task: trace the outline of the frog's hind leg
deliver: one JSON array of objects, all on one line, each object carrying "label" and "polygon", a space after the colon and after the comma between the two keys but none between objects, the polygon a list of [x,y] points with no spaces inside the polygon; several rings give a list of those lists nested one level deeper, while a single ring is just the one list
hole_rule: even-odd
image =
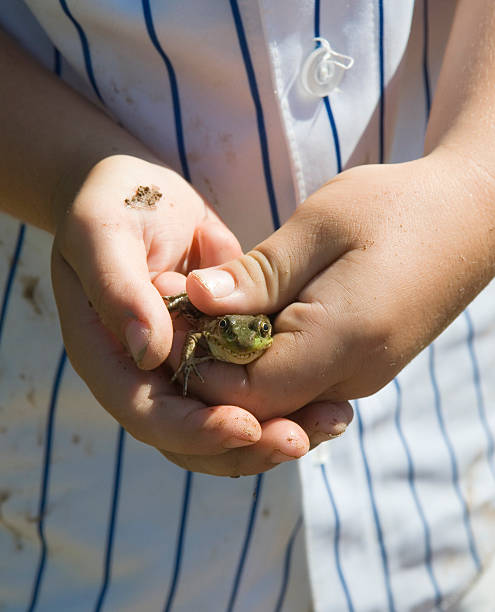
[{"label": "frog's hind leg", "polygon": [[190,331],[186,335],[182,351],[181,360],[179,367],[175,372],[171,380],[173,382],[176,380],[179,374],[183,373],[183,397],[187,395],[188,380],[192,370],[202,383],[204,379],[197,368],[197,364],[213,359],[213,356],[194,357],[194,353],[203,334],[200,332],[194,332]]}]

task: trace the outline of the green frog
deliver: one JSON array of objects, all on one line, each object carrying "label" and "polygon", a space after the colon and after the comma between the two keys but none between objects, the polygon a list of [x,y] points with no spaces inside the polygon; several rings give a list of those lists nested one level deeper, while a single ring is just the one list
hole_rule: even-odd
[{"label": "green frog", "polygon": [[[197,364],[213,359],[236,364],[247,364],[258,358],[272,343],[272,327],[269,319],[265,314],[251,315],[232,314],[215,317],[209,316],[199,310],[190,302],[186,292],[173,296],[164,296],[168,310],[172,313],[176,312],[181,316],[193,327],[187,332],[183,346],[180,365],[172,377],[172,381],[176,380],[179,374],[183,373],[183,396],[187,395],[188,380],[192,370],[203,383],[204,380],[197,368]],[[199,357],[195,357],[195,352],[200,346],[205,354]]]}]

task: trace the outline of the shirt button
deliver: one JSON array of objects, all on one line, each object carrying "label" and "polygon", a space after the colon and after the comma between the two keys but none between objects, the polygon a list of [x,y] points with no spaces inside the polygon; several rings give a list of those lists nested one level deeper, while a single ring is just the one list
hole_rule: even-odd
[{"label": "shirt button", "polygon": [[337,87],[341,80],[346,70],[350,69],[355,61],[352,57],[335,52],[331,47],[328,41],[322,37],[313,39],[320,44],[306,59],[302,67],[301,75],[301,79],[304,89],[313,96],[324,97]]}]

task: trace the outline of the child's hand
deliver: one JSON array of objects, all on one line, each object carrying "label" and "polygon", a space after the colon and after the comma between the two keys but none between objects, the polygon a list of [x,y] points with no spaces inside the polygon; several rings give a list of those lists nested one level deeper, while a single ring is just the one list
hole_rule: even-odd
[{"label": "child's hand", "polygon": [[[226,475],[257,473],[274,466],[282,460],[302,456],[310,445],[308,434],[317,443],[326,432],[313,426],[320,420],[329,433],[335,432],[336,423],[318,419],[318,406],[300,416],[302,426],[286,419],[273,419],[261,425],[251,413],[237,405],[206,405],[197,400],[182,397],[181,387],[170,382],[171,371],[157,367],[167,358],[172,342],[173,330],[170,316],[161,296],[184,290],[186,272],[195,267],[216,265],[242,254],[237,240],[189,184],[173,171],[132,157],[116,156],[106,159],[93,168],[71,207],[60,222],[54,244],[52,262],[53,282],[65,344],[72,364],[102,405],[136,438],[156,447],[175,463],[193,470]],[[126,206],[125,200],[130,199],[140,185],[157,187],[163,195],[155,209]],[[337,415],[337,428],[346,424],[353,414],[345,404]]]},{"label": "child's hand", "polygon": [[[89,301],[106,327],[126,346],[140,368],[148,370],[156,367],[166,359],[171,347],[173,331],[170,317],[161,297],[163,291],[173,292],[178,281],[176,273],[184,274],[194,266],[202,266],[206,260],[219,263],[241,251],[236,239],[189,184],[173,171],[133,157],[115,156],[104,160],[93,168],[71,207],[59,224],[54,243],[54,262],[65,262],[77,276]],[[136,205],[127,205],[139,186],[157,187],[162,196],[154,208]]]},{"label": "child's hand", "polygon": [[449,150],[440,149],[426,158],[404,164],[360,167],[344,172],[309,198],[280,229],[251,252],[211,270],[194,271],[187,278],[187,289],[193,304],[210,315],[226,312],[277,313],[273,346],[247,368],[249,377],[241,380],[232,369],[220,384],[201,386],[192,381],[195,390],[206,402],[229,401],[250,409],[261,421],[272,416],[287,414],[318,399],[340,400],[367,396],[384,386],[422,349],[453,320],[491,278],[495,269],[495,213],[493,208],[494,180],[472,163]]}]

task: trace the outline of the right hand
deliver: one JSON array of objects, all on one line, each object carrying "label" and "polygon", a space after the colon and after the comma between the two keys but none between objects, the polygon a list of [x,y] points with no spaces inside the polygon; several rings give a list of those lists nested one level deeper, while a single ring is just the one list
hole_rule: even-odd
[{"label": "right hand", "polygon": [[[352,417],[350,407],[344,402],[331,413],[328,403],[315,404],[300,411],[290,419],[274,418],[262,424],[248,411],[236,405],[206,405],[198,400],[182,397],[180,388],[170,382],[170,374],[159,367],[167,357],[172,346],[173,330],[170,316],[161,296],[184,291],[186,273],[195,268],[218,265],[242,254],[237,240],[193,188],[173,171],[133,157],[115,156],[102,160],[91,170],[72,204],[58,224],[52,255],[52,277],[65,345],[71,362],[97,399],[132,436],[159,449],[166,457],[185,468],[214,474],[235,476],[262,472],[285,460],[296,458],[306,453],[312,437],[314,444],[343,430]],[[124,206],[124,201],[134,193],[138,185],[156,185],[164,195],[154,211]]]}]

